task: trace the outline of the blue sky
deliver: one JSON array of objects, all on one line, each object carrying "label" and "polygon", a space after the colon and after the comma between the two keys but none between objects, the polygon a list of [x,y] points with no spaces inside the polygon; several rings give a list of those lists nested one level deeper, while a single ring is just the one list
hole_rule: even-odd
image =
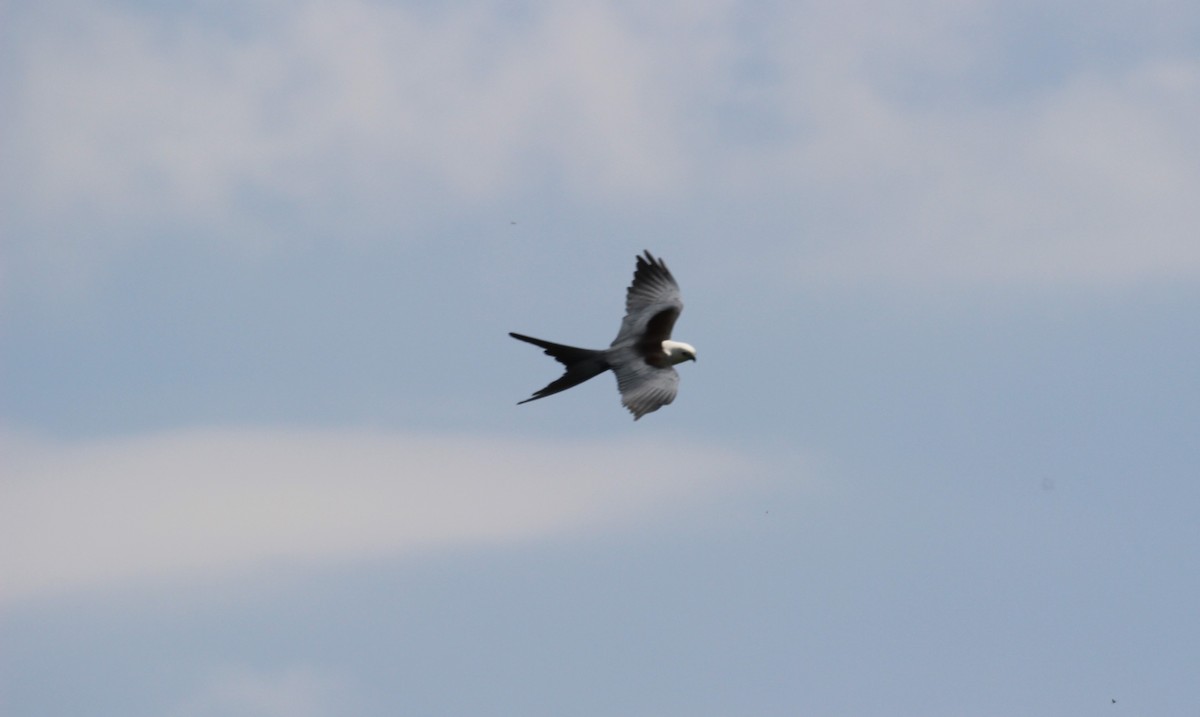
[{"label": "blue sky", "polygon": [[[1200,425],[1200,139],[1200,10],[1185,2],[640,3],[248,2],[9,3],[0,13],[0,301],[0,707],[6,716],[320,717],[326,715],[1173,715],[1200,710],[1200,593],[1196,427]],[[604,346],[615,333],[636,253],[663,255],[682,285],[686,306],[675,336],[698,347],[674,404],[634,424],[607,376],[533,405],[514,405],[558,374],[550,359],[504,335],[513,330],[577,345]]]}]

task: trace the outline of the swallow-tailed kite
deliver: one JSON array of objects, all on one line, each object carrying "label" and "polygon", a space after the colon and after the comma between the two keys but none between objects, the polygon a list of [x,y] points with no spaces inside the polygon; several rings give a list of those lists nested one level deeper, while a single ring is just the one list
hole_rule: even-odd
[{"label": "swallow-tailed kite", "polygon": [[695,349],[689,344],[670,340],[671,331],[683,307],[678,285],[663,261],[646,252],[638,257],[633,281],[627,291],[626,313],[617,336],[607,350],[592,350],[561,345],[511,332],[513,338],[533,344],[564,365],[567,369],[562,376],[520,403],[525,403],[563,391],[611,369],[616,375],[623,404],[637,419],[672,402],[676,396],[679,379],[673,365],[696,359]]}]

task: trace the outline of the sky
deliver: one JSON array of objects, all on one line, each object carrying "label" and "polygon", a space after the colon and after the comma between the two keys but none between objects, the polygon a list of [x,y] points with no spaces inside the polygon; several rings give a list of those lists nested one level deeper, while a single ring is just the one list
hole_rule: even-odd
[{"label": "sky", "polygon": [[[678,716],[1162,717],[1200,712],[1199,480],[1200,374],[1200,6],[1184,1],[642,2],[509,2],[18,0],[0,6],[0,705],[5,717]],[[615,336],[637,253],[647,249],[667,260],[687,303],[673,337],[697,346],[673,404],[634,423],[608,375],[534,404],[515,404],[559,375],[559,365],[506,332],[601,348]]]}]

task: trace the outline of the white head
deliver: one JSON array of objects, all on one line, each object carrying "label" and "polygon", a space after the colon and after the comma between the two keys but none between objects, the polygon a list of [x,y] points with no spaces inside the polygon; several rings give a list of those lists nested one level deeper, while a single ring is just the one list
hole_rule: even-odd
[{"label": "white head", "polygon": [[690,345],[686,343],[670,340],[664,340],[662,344],[664,352],[672,366],[689,360],[696,361],[696,350]]}]

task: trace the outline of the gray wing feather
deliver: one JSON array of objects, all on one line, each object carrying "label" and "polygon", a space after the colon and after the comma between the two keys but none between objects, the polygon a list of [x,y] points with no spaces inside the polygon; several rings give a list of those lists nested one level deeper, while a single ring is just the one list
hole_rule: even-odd
[{"label": "gray wing feather", "polygon": [[669,338],[675,320],[682,311],[683,303],[678,285],[664,263],[647,252],[637,258],[637,265],[633,281],[627,291],[626,312],[617,336],[612,343],[612,347],[636,345],[643,340],[652,319],[667,311],[666,322],[661,317],[654,328],[655,332],[662,334],[658,341]]},{"label": "gray wing feather", "polygon": [[679,379],[677,372],[669,366],[660,368],[649,364],[633,350],[626,349],[612,352],[609,359],[616,375],[623,405],[634,415],[635,420],[672,402],[677,394]]}]

